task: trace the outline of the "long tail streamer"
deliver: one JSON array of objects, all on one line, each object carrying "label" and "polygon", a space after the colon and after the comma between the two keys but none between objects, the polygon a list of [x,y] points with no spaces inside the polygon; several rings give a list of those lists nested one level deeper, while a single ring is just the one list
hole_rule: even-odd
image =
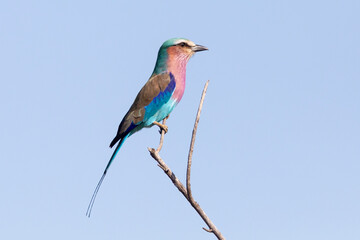
[{"label": "long tail streamer", "polygon": [[91,213],[96,197],[102,183],[106,175],[107,171],[117,154],[124,142],[127,138],[129,135],[129,134],[122,138],[113,153],[104,171],[102,176],[99,181],[95,189],[91,199],[89,205],[87,209],[86,216],[88,216],[90,218]]}]

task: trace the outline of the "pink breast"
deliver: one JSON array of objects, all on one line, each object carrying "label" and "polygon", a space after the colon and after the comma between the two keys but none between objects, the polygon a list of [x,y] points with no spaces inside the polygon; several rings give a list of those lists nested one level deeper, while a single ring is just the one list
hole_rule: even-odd
[{"label": "pink breast", "polygon": [[168,70],[168,72],[170,72],[174,75],[176,84],[176,87],[174,92],[172,98],[178,102],[180,101],[184,93],[186,82],[186,65],[188,61],[188,56],[185,55],[175,51],[170,51],[173,49],[169,48],[168,50],[169,58],[167,62]]}]

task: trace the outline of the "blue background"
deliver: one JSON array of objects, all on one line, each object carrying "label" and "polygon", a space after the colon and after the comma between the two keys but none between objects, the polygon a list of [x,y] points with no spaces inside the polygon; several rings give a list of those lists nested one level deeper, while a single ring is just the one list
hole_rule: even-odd
[{"label": "blue background", "polygon": [[84,216],[92,193],[112,152],[108,147],[117,130],[118,125],[137,94],[152,72],[160,45],[171,37],[185,37],[208,47],[211,51],[198,53],[190,60],[187,70],[187,87],[183,98],[168,120],[169,129],[161,155],[180,179],[185,181],[186,159],[194,120],[203,85],[210,78],[210,83],[198,130],[193,161],[192,178],[193,195],[227,239],[315,239],[360,239],[360,44],[360,1],[187,1],[1,1],[0,6],[0,108],[1,112],[0,157],[0,239],[216,239],[202,230],[203,222],[148,154],[147,147],[156,147],[159,139],[158,128],[145,129],[129,138],[115,160],[101,188],[90,219]]}]

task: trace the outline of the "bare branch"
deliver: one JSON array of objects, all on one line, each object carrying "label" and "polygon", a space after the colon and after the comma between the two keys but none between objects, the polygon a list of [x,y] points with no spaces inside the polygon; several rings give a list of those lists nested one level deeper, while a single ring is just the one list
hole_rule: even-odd
[{"label": "bare branch", "polygon": [[151,156],[158,162],[158,165],[171,180],[173,183],[183,195],[187,198],[187,192],[185,187],[184,186],[171,170],[165,163],[162,159],[159,154],[159,152],[153,148],[148,148],[149,151]]},{"label": "bare branch", "polygon": [[[201,98],[196,118],[192,134],[192,138],[191,140],[188,158],[187,170],[186,181],[186,189],[184,186],[171,170],[165,163],[160,156],[159,153],[162,147],[165,133],[164,129],[161,130],[161,134],[159,146],[156,150],[153,148],[148,148],[150,154],[158,163],[158,165],[171,180],[173,183],[189,202],[198,213],[210,229],[203,228],[206,232],[213,233],[220,240],[225,240],[225,239],[220,232],[205,213],[200,206],[194,199],[192,195],[191,189],[190,178],[192,161],[192,157],[196,135],[198,123],[200,118],[201,111],[209,81],[207,81],[204,87]],[[164,126],[167,118],[162,121]]]},{"label": "bare branch", "polygon": [[198,110],[196,117],[192,134],[192,136],[189,150],[187,167],[186,184],[187,189],[188,193],[188,196],[190,200],[194,201],[193,197],[192,196],[190,180],[191,169],[192,161],[192,155],[193,153],[195,140],[196,136],[197,128],[200,118],[202,108],[205,96],[209,82],[209,80],[208,80],[205,85],[203,90]]},{"label": "bare branch", "polygon": [[[160,152],[162,148],[163,144],[164,137],[165,133],[165,131],[166,130],[162,129],[160,131],[161,134],[160,141],[158,148],[157,147],[156,152]],[[163,121],[163,125],[167,124],[166,123],[166,119],[167,120],[169,116],[167,116]]]}]

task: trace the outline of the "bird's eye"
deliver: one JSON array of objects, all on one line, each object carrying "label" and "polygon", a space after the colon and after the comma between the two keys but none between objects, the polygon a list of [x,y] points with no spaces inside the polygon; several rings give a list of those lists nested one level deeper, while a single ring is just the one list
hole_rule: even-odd
[{"label": "bird's eye", "polygon": [[181,42],[179,45],[182,47],[185,47],[187,44],[185,42]]}]

